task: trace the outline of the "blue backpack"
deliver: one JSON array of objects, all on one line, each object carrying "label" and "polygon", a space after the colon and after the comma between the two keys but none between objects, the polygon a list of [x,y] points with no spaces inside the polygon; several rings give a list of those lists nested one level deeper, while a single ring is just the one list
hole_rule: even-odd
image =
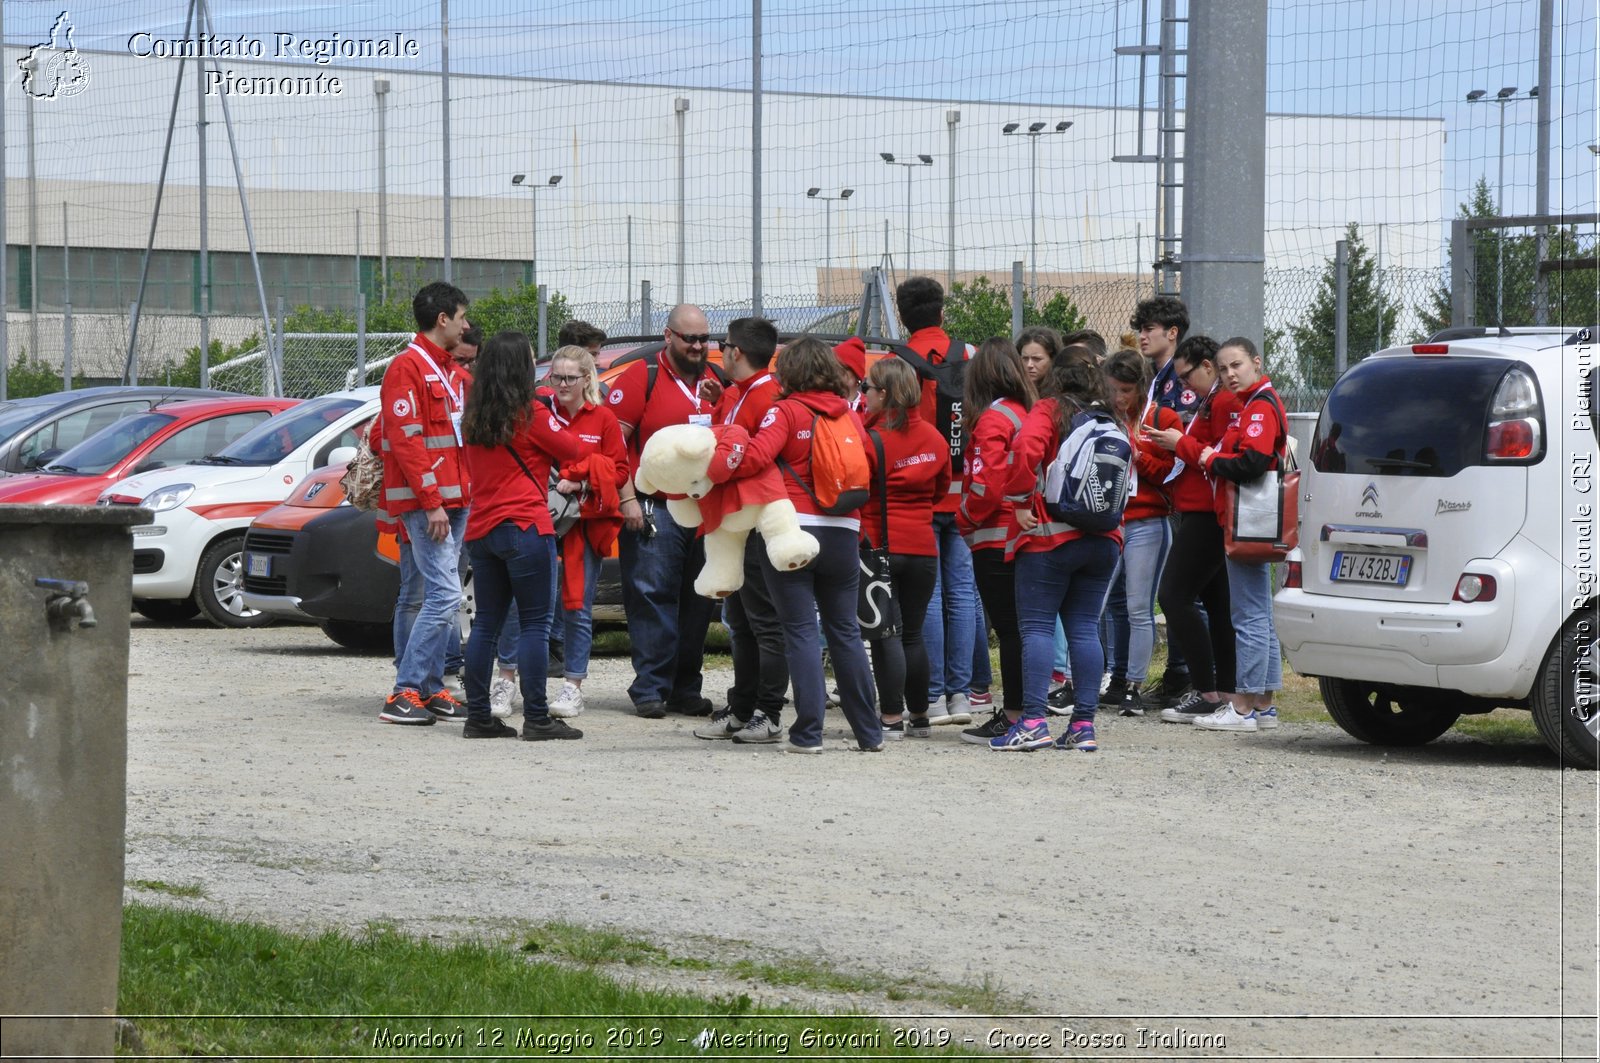
[{"label": "blue backpack", "polygon": [[1109,412],[1099,409],[1082,409],[1073,416],[1055,459],[1046,467],[1044,497],[1047,511],[1051,517],[1084,531],[1100,533],[1110,532],[1121,524],[1129,490],[1133,456],[1128,437]]}]

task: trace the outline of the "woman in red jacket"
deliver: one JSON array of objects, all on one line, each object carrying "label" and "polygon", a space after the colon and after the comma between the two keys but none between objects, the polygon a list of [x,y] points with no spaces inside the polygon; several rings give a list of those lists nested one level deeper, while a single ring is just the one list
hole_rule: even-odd
[{"label": "woman in red jacket", "polygon": [[[1014,564],[1006,545],[1020,533],[1011,507],[1005,503],[1005,483],[1012,466],[1012,442],[1037,395],[1017,350],[1006,338],[987,339],[969,365],[964,382],[968,446],[963,501],[957,513],[957,527],[971,547],[975,579],[982,605],[999,641],[1003,701],[986,723],[962,731],[962,741],[984,745],[1008,732],[1011,720],[1020,714],[1023,692],[1021,637],[1017,617]],[[1052,329],[1031,330],[1050,334],[1043,340],[1024,332],[1025,345],[1035,351],[1054,334]]]},{"label": "woman in red jacket", "polygon": [[548,652],[554,536],[547,496],[552,461],[571,461],[579,455],[576,436],[566,433],[550,410],[535,399],[532,349],[523,333],[506,331],[486,342],[475,363],[475,382],[468,395],[461,426],[464,462],[475,487],[464,537],[472,565],[476,610],[466,652],[467,738],[517,737],[517,732],[491,714],[490,685],[499,631],[513,601],[519,617],[518,668],[524,703],[523,740],[580,739],[581,733],[548,714],[545,688]]},{"label": "woman in red jacket", "polygon": [[1067,730],[1055,744],[1058,748],[1094,752],[1098,747],[1093,723],[1105,661],[1098,630],[1101,611],[1121,547],[1121,527],[1106,533],[1087,532],[1049,516],[1043,499],[1044,469],[1055,458],[1078,413],[1093,408],[1105,410],[1108,405],[1103,375],[1096,365],[1062,358],[1052,368],[1045,394],[1030,411],[1014,443],[1014,460],[1006,487],[1021,532],[1014,542],[1018,621],[1022,639],[1023,696],[1021,709],[1006,734],[990,741],[996,751],[1027,750],[1052,744],[1045,720],[1054,647],[1054,624],[1059,615],[1067,635],[1075,703]]},{"label": "woman in red jacket", "polygon": [[1157,588],[1170,545],[1170,495],[1165,482],[1174,465],[1173,453],[1140,438],[1142,426],[1157,430],[1183,427],[1177,412],[1148,400],[1151,364],[1137,350],[1122,349],[1112,356],[1104,367],[1116,414],[1128,435],[1135,457],[1135,473],[1124,512],[1122,557],[1119,562],[1119,579],[1114,577],[1112,595],[1122,591],[1122,609],[1107,609],[1107,616],[1119,615],[1126,629],[1113,632],[1114,650],[1111,682],[1101,704],[1117,704],[1122,716],[1143,716],[1146,707],[1140,687],[1146,678],[1155,642],[1154,612]]},{"label": "woman in red jacket", "polygon": [[[850,388],[832,348],[812,337],[803,337],[785,346],[774,362],[781,390],[779,400],[764,416],[734,477],[746,477],[780,462],[788,495],[797,510],[800,524],[819,541],[819,555],[810,565],[795,571],[777,572],[760,552],[769,590],[783,628],[791,669],[796,714],[785,749],[794,753],[821,753],[826,693],[817,618],[824,624],[843,709],[861,751],[881,752],[883,740],[875,703],[872,674],[862,642],[857,615],[860,525],[859,512],[827,516],[816,501],[811,462],[814,423],[819,416],[849,418],[862,442],[866,440],[864,427],[845,401]],[[869,466],[875,459],[870,447],[866,449]]]},{"label": "woman in red jacket", "polygon": [[[1185,724],[1217,710],[1235,685],[1237,647],[1230,615],[1230,593],[1225,569],[1222,531],[1217,520],[1212,482],[1199,465],[1202,450],[1220,441],[1239,411],[1240,401],[1220,383],[1215,362],[1218,344],[1207,336],[1193,334],[1180,343],[1170,363],[1183,387],[1205,396],[1186,429],[1169,428],[1144,430],[1141,438],[1175,453],[1177,474],[1171,482],[1178,523],[1156,596],[1168,623],[1170,635],[1189,664],[1193,690],[1177,704],[1162,710],[1162,720]],[[1206,610],[1203,615],[1196,604],[1197,598]]]},{"label": "woman in red jacket", "polygon": [[593,355],[583,347],[567,346],[555,351],[547,379],[555,391],[554,415],[564,432],[577,437],[579,456],[560,465],[559,493],[582,496],[579,519],[557,541],[560,576],[558,614],[564,627],[563,687],[549,707],[551,717],[572,718],[584,711],[582,684],[586,677],[592,643],[592,607],[602,559],[614,543],[622,526],[620,503],[633,498],[627,451],[616,415],[600,401],[598,377]]},{"label": "woman in red jacket", "polygon": [[[1238,642],[1236,697],[1218,707],[1214,713],[1195,719],[1196,728],[1250,733],[1278,726],[1272,693],[1282,688],[1281,651],[1273,624],[1270,564],[1226,560],[1232,619]],[[1222,382],[1243,404],[1237,419],[1215,446],[1201,450],[1199,465],[1214,478],[1246,485],[1279,466],[1288,440],[1286,412],[1263,369],[1260,353],[1248,338],[1234,337],[1223,342],[1216,356]]]},{"label": "woman in red jacket", "polygon": [[[871,654],[885,739],[931,736],[928,714],[929,659],[922,631],[936,576],[937,552],[932,525],[934,504],[947,496],[951,477],[948,441],[920,416],[921,388],[915,371],[902,359],[884,358],[871,367],[865,385],[868,436],[867,443],[875,470],[872,488],[861,516],[862,533],[872,546],[889,550],[892,587],[902,614],[902,635],[872,640]],[[887,511],[879,500],[880,477],[887,500]],[[877,447],[881,444],[884,463],[877,464]],[[903,717],[908,705],[911,711],[909,727]]]}]

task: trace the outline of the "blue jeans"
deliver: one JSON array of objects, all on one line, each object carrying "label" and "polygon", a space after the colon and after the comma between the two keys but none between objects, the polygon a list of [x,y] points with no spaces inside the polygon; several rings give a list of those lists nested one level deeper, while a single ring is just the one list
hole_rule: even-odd
[{"label": "blue jeans", "polygon": [[1113,575],[1103,607],[1099,634],[1107,668],[1111,676],[1125,678],[1127,674],[1129,642],[1129,620],[1125,600],[1125,586],[1123,569],[1120,559]]},{"label": "blue jeans", "polygon": [[817,622],[819,613],[827,634],[842,709],[859,744],[870,747],[882,743],[881,723],[876,708],[873,677],[860,633],[857,615],[859,562],[858,533],[848,528],[809,526],[805,529],[817,538],[821,552],[810,565],[795,571],[776,572],[762,549],[760,555],[769,592],[784,633],[794,697],[795,719],[789,731],[792,744],[807,747],[821,746],[826,692]]},{"label": "blue jeans", "polygon": [[1018,621],[1022,642],[1023,687],[1022,716],[1028,718],[1045,716],[1051,675],[1055,619],[1059,617],[1067,633],[1075,701],[1073,718],[1093,719],[1097,707],[1104,662],[1098,631],[1100,611],[1118,558],[1118,544],[1106,536],[1091,535],[1069,541],[1048,552],[1018,552],[1015,563]]},{"label": "blue jeans", "polygon": [[1125,582],[1125,602],[1129,633],[1125,675],[1131,687],[1146,680],[1155,644],[1154,612],[1157,592],[1171,540],[1171,527],[1165,516],[1130,522],[1124,525],[1124,547],[1119,567]]},{"label": "blue jeans", "polygon": [[[425,698],[443,688],[443,671],[450,630],[455,626],[462,595],[459,568],[462,538],[468,514],[466,508],[446,509],[450,532],[445,542],[436,543],[427,536],[427,515],[419,509],[403,513],[397,517],[409,537],[408,551],[402,550],[402,562],[410,554],[409,566],[412,571],[412,596],[420,582],[421,601],[404,639],[404,649],[400,651],[394,692],[413,689]],[[397,607],[395,626],[397,646],[401,635],[401,612]]]},{"label": "blue jeans", "polygon": [[476,610],[466,652],[465,688],[469,718],[487,726],[491,718],[489,693],[498,639],[507,613],[514,601],[520,626],[517,664],[526,720],[538,720],[548,716],[546,693],[547,645],[551,608],[549,572],[554,560],[553,536],[544,536],[533,525],[524,530],[508,520],[467,545],[473,568]]},{"label": "blue jeans", "polygon": [[[392,637],[395,650],[394,663],[398,673],[400,661],[423,600],[423,581],[411,552],[409,541],[399,541],[400,586],[393,618]],[[459,623],[451,622],[442,671],[448,674],[460,671],[464,660]]]},{"label": "blue jeans", "polygon": [[624,527],[619,538],[622,584],[635,676],[627,691],[635,706],[657,701],[671,705],[701,698],[704,643],[715,606],[693,590],[693,583],[704,563],[704,549],[693,528],[677,525],[665,504],[659,503],[652,508],[656,533],[646,539]]},{"label": "blue jeans", "polygon": [[[584,550],[583,604],[578,610],[561,610],[564,650],[564,678],[581,680],[586,678],[592,643],[592,608],[602,559],[587,543]],[[560,604],[560,592],[558,587],[552,600],[557,608]]]},{"label": "blue jeans", "polygon": [[1225,560],[1229,589],[1231,618],[1238,645],[1236,691],[1242,694],[1256,694],[1280,690],[1282,686],[1280,645],[1273,622],[1271,576],[1271,565],[1236,562],[1230,558]]},{"label": "blue jeans", "polygon": [[972,664],[975,635],[977,593],[973,574],[970,548],[956,530],[954,514],[934,513],[932,526],[940,561],[924,633],[930,668],[929,697],[934,700],[952,694],[966,694],[972,684]]}]

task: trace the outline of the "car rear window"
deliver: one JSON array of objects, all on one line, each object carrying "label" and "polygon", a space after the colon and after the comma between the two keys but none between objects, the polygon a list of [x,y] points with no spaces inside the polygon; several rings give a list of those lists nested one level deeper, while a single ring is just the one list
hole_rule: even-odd
[{"label": "car rear window", "polygon": [[1319,472],[1449,477],[1468,466],[1482,464],[1487,415],[1491,399],[1501,378],[1515,363],[1507,359],[1432,357],[1382,357],[1361,362],[1341,377],[1327,397],[1313,440],[1312,463]]}]

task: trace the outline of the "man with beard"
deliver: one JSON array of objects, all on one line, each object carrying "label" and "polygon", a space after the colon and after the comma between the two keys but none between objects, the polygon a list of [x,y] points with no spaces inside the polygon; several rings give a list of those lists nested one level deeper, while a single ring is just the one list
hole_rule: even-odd
[{"label": "man with beard", "polygon": [[[702,669],[705,639],[714,604],[694,592],[693,583],[704,563],[704,550],[694,527],[678,526],[660,498],[635,497],[629,484],[623,488],[622,511],[625,524],[619,538],[622,586],[636,676],[628,691],[638,717],[660,719],[669,711],[698,716],[709,715],[712,703],[702,696]],[[719,418],[723,387],[706,360],[710,338],[707,318],[699,307],[682,303],[668,314],[664,349],[654,357],[633,362],[614,382],[607,401],[619,421],[634,469],[645,442],[660,428],[678,424],[698,424],[710,428]]]}]

